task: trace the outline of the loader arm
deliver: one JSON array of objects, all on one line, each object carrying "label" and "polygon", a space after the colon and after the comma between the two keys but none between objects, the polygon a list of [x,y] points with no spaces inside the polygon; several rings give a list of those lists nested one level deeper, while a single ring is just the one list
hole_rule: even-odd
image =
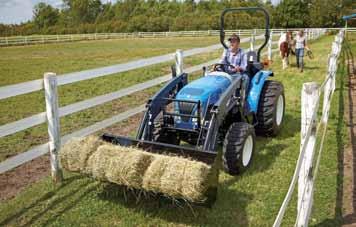
[{"label": "loader arm", "polygon": [[179,90],[187,84],[188,80],[188,74],[184,73],[177,77],[174,77],[150,99],[147,103],[145,112],[139,127],[136,139],[141,140],[139,139],[148,140],[152,140],[152,133],[154,120],[160,112],[165,105],[169,102],[168,98],[174,97]]},{"label": "loader arm", "polygon": [[239,106],[237,102],[240,102],[239,97],[236,96],[236,92],[241,88],[241,84],[242,76],[238,75],[232,81],[232,82],[226,91],[220,96],[219,100],[213,107],[211,111],[212,113],[212,118],[210,122],[208,131],[206,137],[203,150],[208,151],[215,151],[215,147],[216,145],[218,132],[221,125],[226,116],[230,111],[233,107]]}]

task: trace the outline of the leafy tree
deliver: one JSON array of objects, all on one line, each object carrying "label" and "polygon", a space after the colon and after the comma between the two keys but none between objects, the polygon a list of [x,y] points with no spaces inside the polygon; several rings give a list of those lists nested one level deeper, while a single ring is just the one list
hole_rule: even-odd
[{"label": "leafy tree", "polygon": [[285,28],[294,27],[308,27],[309,15],[310,0],[304,0],[306,1],[298,0],[283,0],[276,8],[275,14],[273,15],[274,17],[274,26],[279,27],[287,27]]},{"label": "leafy tree", "polygon": [[102,11],[102,5],[100,0],[63,0],[65,8],[65,11],[68,11],[67,16],[69,16],[73,23],[73,24],[88,23],[94,23],[97,17]]},{"label": "leafy tree", "polygon": [[36,4],[33,11],[34,16],[33,17],[33,21],[36,27],[40,30],[46,28],[47,28],[56,24],[59,18],[59,10],[52,7],[52,6],[42,2],[37,4]]}]

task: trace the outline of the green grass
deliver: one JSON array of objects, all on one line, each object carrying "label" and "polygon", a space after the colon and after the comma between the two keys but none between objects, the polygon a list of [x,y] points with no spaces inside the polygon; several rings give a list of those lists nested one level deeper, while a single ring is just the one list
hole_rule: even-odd
[{"label": "green grass", "polygon": [[[126,226],[271,226],[287,191],[295,166],[299,152],[300,134],[300,99],[301,89],[304,82],[312,81],[323,82],[326,73],[327,55],[330,51],[333,37],[329,36],[321,39],[311,44],[315,58],[311,60],[306,59],[306,68],[304,73],[299,73],[293,66],[282,72],[280,65],[280,59],[276,58],[272,67],[275,74],[275,80],[280,80],[284,84],[287,103],[285,120],[281,134],[275,138],[257,138],[257,145],[258,152],[250,169],[241,176],[233,177],[221,172],[218,193],[218,199],[212,208],[195,207],[191,208],[189,206],[177,207],[169,203],[147,198],[137,202],[134,197],[112,186],[96,182],[91,179],[77,175],[66,173],[64,184],[60,186],[54,186],[49,177],[29,187],[15,198],[0,204],[0,225],[21,226],[33,225],[70,226],[88,225],[93,226],[111,226],[115,225]],[[315,194],[315,202],[310,225],[316,226],[337,226],[340,222],[340,211],[339,192],[342,179],[339,172],[338,161],[346,140],[345,122],[343,120],[345,89],[344,72],[341,64],[338,74],[337,88],[332,101],[327,137],[325,142]],[[98,109],[87,112],[75,114],[65,121],[63,131],[70,131],[70,122],[81,118],[88,120],[82,125],[89,124],[94,120],[98,120],[106,114],[104,108],[119,112],[123,110],[122,105],[128,108],[139,102],[144,97],[138,96],[132,96],[125,99],[120,99],[119,110],[115,108],[113,104],[103,105]],[[283,223],[286,226],[293,226],[295,219],[296,196],[294,196]],[[191,60],[192,65],[204,61],[214,56],[199,56]],[[154,92],[155,88],[142,94],[145,97]],[[111,84],[104,84],[110,88]]]}]

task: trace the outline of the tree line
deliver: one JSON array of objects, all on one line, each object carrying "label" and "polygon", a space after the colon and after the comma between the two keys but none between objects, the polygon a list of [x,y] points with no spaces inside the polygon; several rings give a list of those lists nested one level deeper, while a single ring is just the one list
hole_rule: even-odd
[{"label": "tree line", "polygon": [[[252,0],[202,0],[198,1],[190,0],[119,0],[115,3],[103,3],[99,0],[63,0],[61,10],[43,2],[36,4],[33,10],[33,18],[26,22],[15,25],[0,24],[0,36],[26,35],[37,34],[64,34],[87,33],[118,32],[150,32],[193,30],[215,30],[219,29],[220,14],[223,9],[236,7],[259,6],[266,8],[271,16],[271,26],[278,28],[317,27],[338,27],[343,25],[342,15],[350,14],[356,6],[356,2],[352,0],[283,0],[277,6],[273,6],[270,1]],[[226,29],[240,29],[263,28],[264,22],[262,13],[240,13],[227,16],[226,21]],[[356,26],[354,19],[349,25]]]}]

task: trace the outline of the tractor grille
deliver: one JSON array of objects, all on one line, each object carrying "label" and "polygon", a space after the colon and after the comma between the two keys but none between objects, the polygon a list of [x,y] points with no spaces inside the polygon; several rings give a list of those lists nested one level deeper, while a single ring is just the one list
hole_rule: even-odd
[{"label": "tractor grille", "polygon": [[[193,115],[192,114],[192,112],[194,108],[196,105],[197,104],[193,103],[180,102],[179,105],[179,109],[181,114]],[[189,121],[189,117],[181,117],[181,118],[183,121],[187,122]]]}]

